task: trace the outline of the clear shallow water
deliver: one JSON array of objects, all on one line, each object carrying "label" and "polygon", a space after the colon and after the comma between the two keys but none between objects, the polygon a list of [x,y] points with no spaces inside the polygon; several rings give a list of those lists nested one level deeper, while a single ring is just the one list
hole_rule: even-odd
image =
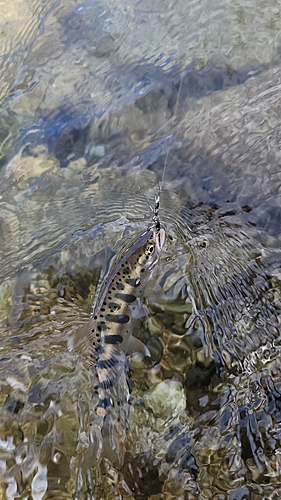
[{"label": "clear shallow water", "polygon": [[19,2],[4,8],[0,26],[5,40],[1,62],[0,159],[1,273],[0,298],[1,355],[0,368],[1,391],[0,442],[1,497],[5,498],[73,498],[77,485],[77,472],[87,445],[88,417],[92,397],[90,374],[82,355],[67,348],[72,331],[87,319],[99,277],[105,277],[115,256],[132,236],[145,229],[152,216],[144,195],[151,203],[167,156],[167,165],[161,202],[161,218],[169,236],[160,262],[149,285],[134,333],[149,346],[155,366],[131,359],[134,401],[130,410],[130,434],[124,466],[119,469],[106,460],[96,472],[96,485],[91,486],[96,498],[157,499],[191,498],[246,499],[280,498],[280,199],[279,142],[280,122],[280,11],[274,2],[173,2],[47,2]]}]

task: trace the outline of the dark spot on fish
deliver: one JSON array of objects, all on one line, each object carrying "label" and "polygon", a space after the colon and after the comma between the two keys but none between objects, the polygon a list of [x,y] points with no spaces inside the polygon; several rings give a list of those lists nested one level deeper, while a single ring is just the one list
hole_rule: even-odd
[{"label": "dark spot on fish", "polygon": [[140,272],[143,273],[145,270],[143,267]]},{"label": "dark spot on fish", "polygon": [[110,398],[103,398],[105,399],[100,399],[98,405],[99,408],[103,408],[105,409],[111,406],[112,403],[111,402]]},{"label": "dark spot on fish", "polygon": [[105,302],[104,300],[103,305],[106,305],[106,301]]},{"label": "dark spot on fish", "polygon": [[120,305],[114,302],[112,303],[111,304],[110,302],[109,307],[112,311],[113,312],[116,310],[120,309]]},{"label": "dark spot on fish", "polygon": [[116,273],[119,277],[121,273],[119,272]]},{"label": "dark spot on fish", "polygon": [[125,323],[129,322],[130,318],[128,315],[123,314],[117,315],[109,314],[106,316],[106,320],[112,322],[121,324],[125,324]]},{"label": "dark spot on fish", "polygon": [[95,321],[97,319],[97,315],[95,315],[94,318]]},{"label": "dark spot on fish", "polygon": [[112,290],[115,291],[117,289],[114,287],[112,287]]},{"label": "dark spot on fish", "polygon": [[140,280],[138,277],[137,279],[133,278],[126,278],[125,282],[127,283],[125,284],[131,285],[129,286],[135,287],[139,286],[140,282]]},{"label": "dark spot on fish", "polygon": [[122,343],[123,341],[123,337],[121,335],[117,334],[114,334],[110,335],[106,335],[104,341],[107,344],[117,345]]},{"label": "dark spot on fish", "polygon": [[103,308],[99,309],[103,312],[105,311],[105,308]]},{"label": "dark spot on fish", "polygon": [[97,328],[98,332],[102,332],[107,329],[107,327],[104,321],[100,322],[99,322],[97,326]]},{"label": "dark spot on fish", "polygon": [[122,266],[123,267],[126,265],[123,263]]},{"label": "dark spot on fish", "polygon": [[132,294],[128,294],[116,293],[115,296],[116,298],[121,300],[125,302],[130,304],[136,300],[136,296]]},{"label": "dark spot on fish", "polygon": [[123,276],[127,274],[130,274],[131,270],[128,266],[127,268],[123,270]]},{"label": "dark spot on fish", "polygon": [[95,387],[96,391],[98,389],[106,390],[113,386],[113,381],[112,379],[109,379],[105,380],[96,385]]},{"label": "dark spot on fish", "polygon": [[96,345],[95,350],[99,355],[104,353],[104,347],[102,346],[97,346]]},{"label": "dark spot on fish", "polygon": [[154,248],[153,247],[152,245],[150,248],[150,252],[152,253]]},{"label": "dark spot on fish", "polygon": [[98,360],[96,364],[96,367],[100,369],[109,369],[115,366],[118,364],[118,360],[115,358],[114,357],[104,360]]}]

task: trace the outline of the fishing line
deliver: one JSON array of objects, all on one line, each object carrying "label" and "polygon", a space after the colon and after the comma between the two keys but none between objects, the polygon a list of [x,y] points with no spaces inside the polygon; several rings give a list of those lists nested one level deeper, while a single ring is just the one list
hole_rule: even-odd
[{"label": "fishing line", "polygon": [[[164,165],[162,176],[162,177],[159,183],[159,191],[158,195],[160,200],[160,195],[163,185],[164,178],[168,161],[168,159],[170,148],[172,136],[173,134],[171,133],[168,140],[168,144],[167,147],[165,160]],[[178,110],[179,102],[182,86],[183,79],[181,76],[180,81],[180,82],[177,98],[174,115],[176,118]]]},{"label": "fishing line", "polygon": [[[173,135],[172,131],[168,137],[168,141],[165,159],[164,166],[161,179],[158,185],[158,193],[155,197],[155,201],[154,216],[153,220],[156,222],[158,218],[158,215],[160,203],[160,197],[163,186],[164,181],[164,177],[166,172],[168,162],[168,158],[170,153],[171,142]],[[191,234],[191,230],[185,221],[184,225],[183,223],[184,229],[183,229],[178,221],[173,218],[173,222],[176,226],[182,236],[184,241],[186,241],[186,236],[185,232],[187,228]],[[180,77],[180,82],[175,108],[174,117],[172,117],[176,119],[178,111],[180,98],[182,90],[183,81],[183,77]]]}]

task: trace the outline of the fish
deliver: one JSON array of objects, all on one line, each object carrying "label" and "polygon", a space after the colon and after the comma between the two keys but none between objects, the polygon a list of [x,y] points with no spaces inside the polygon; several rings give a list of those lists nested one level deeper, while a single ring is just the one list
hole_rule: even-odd
[{"label": "fish", "polygon": [[101,457],[106,457],[112,462],[118,461],[121,466],[124,457],[128,423],[130,392],[130,384],[128,378],[128,365],[126,356],[130,353],[140,352],[144,356],[150,355],[149,351],[143,343],[132,335],[132,322],[134,311],[137,307],[150,276],[160,257],[165,241],[165,231],[160,222],[159,215],[160,191],[155,200],[154,214],[152,222],[144,232],[137,236],[120,256],[95,297],[91,312],[90,319],[75,332],[75,345],[83,344],[88,351],[93,369],[94,385],[93,389],[94,409],[90,424],[89,441],[89,447],[84,458],[84,467],[89,468],[96,464]]}]

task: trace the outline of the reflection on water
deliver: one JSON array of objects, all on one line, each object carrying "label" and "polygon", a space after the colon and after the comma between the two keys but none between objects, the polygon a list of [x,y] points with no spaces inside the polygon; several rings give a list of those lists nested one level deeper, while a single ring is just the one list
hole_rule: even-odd
[{"label": "reflection on water", "polygon": [[49,1],[31,0],[28,3],[23,0],[17,0],[11,5],[2,5],[1,16],[1,29],[2,39],[0,59],[0,102],[2,104],[14,94],[24,92],[31,89],[36,83],[33,72],[27,74],[24,69],[25,61],[30,51],[35,40],[43,26],[46,19],[57,2],[54,0]]},{"label": "reflection on water", "polygon": [[[2,7],[1,28],[3,43],[0,72],[0,223],[1,245],[0,319],[1,337],[0,378],[0,499],[94,498],[150,500],[171,499],[278,499],[281,493],[280,444],[281,401],[280,368],[280,212],[280,10],[275,2],[181,2],[69,1],[53,2],[21,0]],[[132,394],[124,465],[118,466],[106,458],[89,474],[81,467],[89,442],[89,421],[93,405],[91,371],[82,354],[71,349],[72,332],[87,319],[97,287],[129,240],[146,228],[152,216],[147,200],[151,203],[167,161],[159,213],[168,235],[163,254],[146,291],[135,321],[134,334],[150,348],[151,360],[129,359]]]}]

